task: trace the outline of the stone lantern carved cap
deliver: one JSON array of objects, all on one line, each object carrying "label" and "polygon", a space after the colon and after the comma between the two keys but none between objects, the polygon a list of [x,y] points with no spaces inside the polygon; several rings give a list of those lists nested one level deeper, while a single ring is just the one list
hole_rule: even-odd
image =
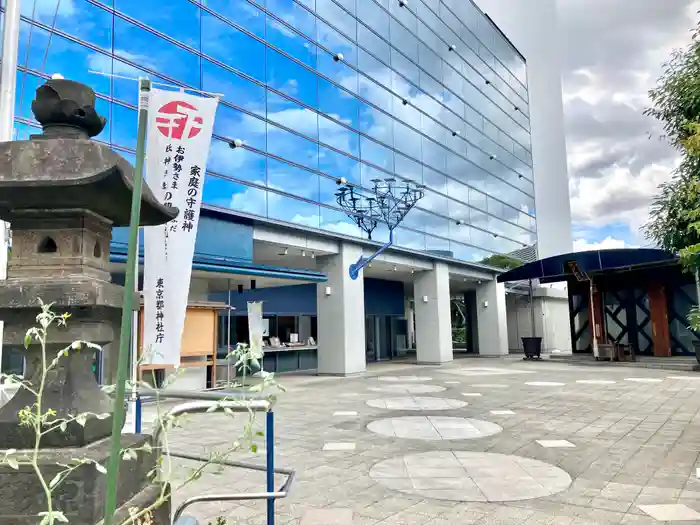
[{"label": "stone lantern carved cap", "polygon": [[[68,80],[51,79],[37,89],[37,99],[31,104],[36,117],[42,124],[44,133],[23,141],[0,142],[0,220],[10,222],[35,210],[44,212],[52,210],[87,209],[111,221],[114,227],[129,225],[132,195],[134,186],[134,169],[129,162],[104,144],[89,139],[103,130],[106,120],[97,114],[94,107],[95,95],[92,89],[82,84]],[[161,204],[144,180],[141,203],[140,226],[149,226],[163,224],[175,218],[180,210]]]},{"label": "stone lantern carved cap", "polygon": [[32,110],[38,122],[42,125],[45,135],[52,135],[54,130],[56,134],[62,133],[58,129],[68,127],[84,131],[88,137],[93,137],[99,134],[104,128],[107,120],[95,111],[95,92],[88,86],[74,81],[63,79],[51,79],[36,89],[36,97],[31,106]]}]

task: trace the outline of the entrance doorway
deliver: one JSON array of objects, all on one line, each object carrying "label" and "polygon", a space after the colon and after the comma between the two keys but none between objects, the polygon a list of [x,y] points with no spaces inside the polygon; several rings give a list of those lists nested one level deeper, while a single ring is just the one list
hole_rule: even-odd
[{"label": "entrance doorway", "polygon": [[368,315],[366,319],[365,334],[366,332],[366,358],[367,362],[383,361],[392,359],[397,355],[396,340],[395,335],[397,331],[394,321],[394,318],[390,316]]}]

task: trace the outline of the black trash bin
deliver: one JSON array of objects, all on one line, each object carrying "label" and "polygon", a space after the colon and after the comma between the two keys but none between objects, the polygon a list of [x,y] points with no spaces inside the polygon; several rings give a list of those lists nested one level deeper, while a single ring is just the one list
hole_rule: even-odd
[{"label": "black trash bin", "polygon": [[540,359],[541,353],[542,341],[542,337],[522,337],[523,349],[524,349],[525,357],[524,359]]}]

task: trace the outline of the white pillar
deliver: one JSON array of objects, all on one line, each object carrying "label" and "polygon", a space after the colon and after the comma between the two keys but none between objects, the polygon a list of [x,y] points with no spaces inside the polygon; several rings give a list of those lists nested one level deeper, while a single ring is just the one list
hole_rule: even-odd
[{"label": "white pillar", "polygon": [[317,258],[318,270],[327,274],[328,282],[317,284],[318,373],[325,375],[347,375],[363,373],[366,369],[365,313],[364,302],[364,281],[361,273],[357,280],[351,280],[349,273],[350,264],[355,263],[362,254],[362,248],[355,245],[342,243],[340,247],[340,254]]},{"label": "white pillar", "polygon": [[417,273],[414,283],[415,322],[417,362],[427,364],[436,364],[449,362],[453,360],[451,322],[449,274],[447,264],[436,262],[433,270]]},{"label": "white pillar", "polygon": [[411,304],[411,299],[405,296],[404,301],[405,316],[407,323],[407,342],[406,340],[407,349],[413,348],[413,344],[415,340],[414,315],[413,308]]},{"label": "white pillar", "polygon": [[506,304],[505,285],[492,280],[484,282],[476,288],[477,304],[478,346],[480,356],[499,356],[508,354],[508,338]]},{"label": "white pillar", "polygon": [[[20,25],[20,0],[6,0],[5,9],[3,16],[2,55],[0,75],[0,142],[13,140],[16,81]],[[8,225],[0,221],[0,280],[6,279],[7,273]],[[0,373],[2,370],[2,352],[3,324],[0,320]]]}]

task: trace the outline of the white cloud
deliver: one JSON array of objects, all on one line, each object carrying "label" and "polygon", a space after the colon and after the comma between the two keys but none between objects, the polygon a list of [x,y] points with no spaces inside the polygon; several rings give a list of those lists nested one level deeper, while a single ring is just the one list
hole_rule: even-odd
[{"label": "white cloud", "polygon": [[655,85],[673,49],[687,45],[700,3],[696,0],[675,0],[671,3],[651,0],[558,0],[561,32],[564,36],[563,79],[572,216],[573,222],[579,227],[597,229],[614,224],[628,226],[634,243],[645,244],[640,228],[648,219],[649,205],[658,191],[658,185],[668,179],[677,164],[677,154],[660,139],[661,127],[657,121],[643,115],[643,110],[651,105],[648,93]]},{"label": "white cloud", "polygon": [[610,249],[633,248],[638,248],[639,246],[628,244],[624,240],[618,239],[609,236],[599,242],[590,242],[585,239],[581,238],[574,240],[574,251],[577,252]]}]

